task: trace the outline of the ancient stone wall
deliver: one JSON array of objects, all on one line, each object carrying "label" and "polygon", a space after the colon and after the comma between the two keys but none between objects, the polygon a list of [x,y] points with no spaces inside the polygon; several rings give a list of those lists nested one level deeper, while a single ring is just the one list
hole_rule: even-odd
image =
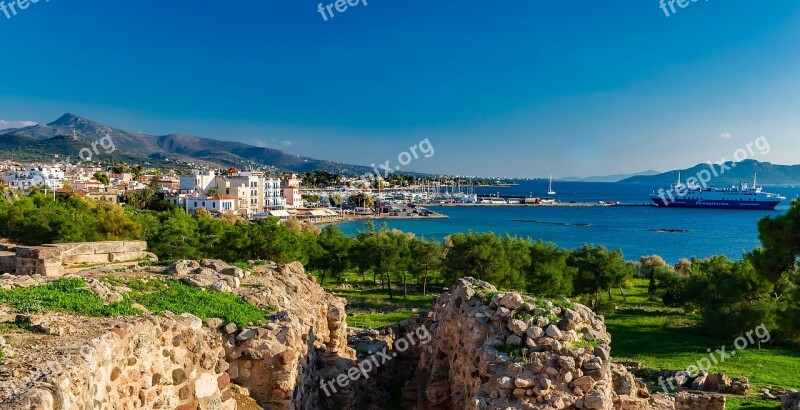
[{"label": "ancient stone wall", "polygon": [[272,409],[318,409],[320,404],[320,380],[323,373],[337,371],[332,369],[345,369],[355,358],[355,351],[347,347],[347,328],[345,320],[345,301],[326,292],[315,281],[314,277],[306,274],[302,265],[296,262],[279,267],[275,266],[263,266],[254,268],[254,273],[242,279],[242,286],[235,291],[249,302],[260,306],[277,308],[278,312],[270,318],[270,323],[264,326],[239,329],[229,324],[224,327],[226,356],[230,364],[229,375],[235,383],[249,389],[251,395],[262,405]]},{"label": "ancient stone wall", "polygon": [[[230,381],[226,372],[228,366],[224,359],[224,351],[218,335],[203,328],[201,320],[186,313],[180,316],[147,316],[118,319],[114,327],[98,336],[82,341],[65,339],[59,355],[46,361],[27,357],[30,368],[4,385],[0,397],[0,407],[10,409],[143,409],[235,409],[236,405],[229,390]],[[91,326],[92,320],[86,320],[85,326]],[[52,326],[63,326],[60,322]]]},{"label": "ancient stone wall", "polygon": [[488,283],[468,278],[458,281],[451,291],[440,296],[436,302],[430,327],[434,342],[423,347],[415,382],[406,385],[404,395],[417,403],[408,403],[418,409],[558,409],[566,408],[589,409],[648,409],[649,391],[624,368],[610,362],[610,336],[606,331],[603,319],[584,306],[563,301],[557,306],[550,301],[527,298],[513,292],[501,293]]},{"label": "ancient stone wall", "polygon": [[68,268],[79,265],[88,265],[124,262],[156,257],[153,254],[146,252],[147,244],[143,241],[105,241],[101,242],[50,244],[35,247],[19,246],[14,247],[12,252],[0,252],[0,273],[9,273],[20,275],[63,276]]},{"label": "ancient stone wall", "polygon": [[679,392],[674,395],[675,399],[675,410],[725,410],[726,402],[725,396],[714,394],[704,395],[706,394],[692,394],[684,392]]}]

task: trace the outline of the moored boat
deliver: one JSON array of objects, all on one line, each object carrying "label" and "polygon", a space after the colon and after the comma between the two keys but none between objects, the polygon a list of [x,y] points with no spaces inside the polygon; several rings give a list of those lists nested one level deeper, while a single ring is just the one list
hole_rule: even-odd
[{"label": "moored boat", "polygon": [[662,207],[691,208],[772,210],[787,198],[778,194],[763,192],[763,186],[759,186],[755,177],[752,186],[744,182],[729,188],[724,188],[682,184],[679,173],[678,181],[667,190],[661,189],[657,192],[652,193],[650,197],[655,206]]}]

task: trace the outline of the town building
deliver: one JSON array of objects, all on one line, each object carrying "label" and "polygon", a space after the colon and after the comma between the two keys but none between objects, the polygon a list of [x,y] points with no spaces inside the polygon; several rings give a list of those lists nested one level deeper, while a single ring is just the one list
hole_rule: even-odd
[{"label": "town building", "polygon": [[62,187],[65,181],[65,177],[64,170],[57,166],[40,166],[32,165],[26,167],[22,170],[13,171],[0,177],[7,186],[17,189],[25,189],[35,187],[44,186],[50,189],[56,190]]},{"label": "town building", "polygon": [[195,192],[196,193],[184,193],[165,196],[165,200],[185,210],[192,214],[197,208],[203,208],[212,213],[219,214],[237,211],[236,203],[237,201],[235,198],[223,195],[209,196]]}]

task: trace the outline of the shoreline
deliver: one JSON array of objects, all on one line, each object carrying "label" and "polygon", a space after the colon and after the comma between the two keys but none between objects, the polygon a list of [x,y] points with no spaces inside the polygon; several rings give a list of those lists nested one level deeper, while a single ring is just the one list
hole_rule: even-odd
[{"label": "shoreline", "polygon": [[371,220],[441,220],[450,219],[450,217],[446,215],[437,213],[429,216],[397,216],[375,215],[350,215],[338,218],[332,221],[321,221],[316,224],[323,224],[338,223]]}]

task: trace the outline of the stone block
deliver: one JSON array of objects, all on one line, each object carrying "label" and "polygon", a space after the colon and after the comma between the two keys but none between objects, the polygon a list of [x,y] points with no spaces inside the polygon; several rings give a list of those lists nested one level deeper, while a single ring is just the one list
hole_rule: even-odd
[{"label": "stone block", "polygon": [[124,248],[126,252],[145,252],[147,249],[147,243],[144,241],[124,241]]},{"label": "stone block", "polygon": [[111,253],[108,259],[112,262],[124,262],[140,260],[145,258],[146,254],[144,252],[140,252],[125,252]]},{"label": "stone block", "polygon": [[65,256],[63,260],[63,264],[67,266],[73,265],[90,264],[99,264],[106,263],[110,262],[110,258],[109,254],[78,254],[80,255]]},{"label": "stone block", "polygon": [[15,267],[18,269],[34,268],[35,269],[37,265],[37,259],[26,258],[17,256],[16,258],[15,256]]},{"label": "stone block", "polygon": [[60,277],[65,275],[65,271],[64,266],[60,263],[48,263],[42,262],[37,265],[35,272],[36,274],[48,277]]},{"label": "stone block", "polygon": [[89,255],[94,254],[94,243],[66,243],[64,244],[45,245],[55,247],[61,250],[64,257],[80,255]]},{"label": "stone block", "polygon": [[118,241],[108,241],[104,242],[97,242],[92,244],[93,249],[95,254],[103,254],[118,253],[129,252],[129,250],[126,246],[126,242]]},{"label": "stone block", "polygon": [[25,258],[38,259],[60,259],[63,255],[63,250],[57,247],[44,245],[46,246],[31,247],[18,246],[15,250],[17,256]]}]

